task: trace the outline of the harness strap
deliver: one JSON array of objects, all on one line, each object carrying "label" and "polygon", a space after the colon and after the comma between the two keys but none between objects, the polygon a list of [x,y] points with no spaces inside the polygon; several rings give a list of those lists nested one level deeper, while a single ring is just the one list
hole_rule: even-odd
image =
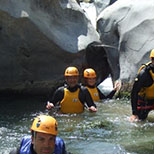
[{"label": "harness strap", "polygon": [[[143,98],[139,97],[137,103],[138,106],[137,107],[138,110],[145,109],[149,109],[154,110],[154,102],[151,102],[148,106],[148,101],[147,103],[144,99],[143,101]],[[151,103],[152,103],[152,104],[151,105]]]},{"label": "harness strap", "polygon": [[145,109],[149,109],[154,110],[154,105],[150,106],[138,106],[137,108],[138,110]]}]

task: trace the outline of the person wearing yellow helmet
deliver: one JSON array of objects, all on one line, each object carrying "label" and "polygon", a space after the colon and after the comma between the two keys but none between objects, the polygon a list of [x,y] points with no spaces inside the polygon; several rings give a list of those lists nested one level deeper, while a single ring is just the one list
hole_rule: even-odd
[{"label": "person wearing yellow helmet", "polygon": [[135,79],[132,90],[131,95],[132,117],[131,115],[130,120],[132,122],[141,120],[145,120],[147,117],[150,111],[154,109],[154,49],[152,49],[150,53],[149,59],[150,57],[151,61],[146,64],[142,65],[139,70]]},{"label": "person wearing yellow helmet", "polygon": [[93,101],[87,89],[79,84],[78,82],[79,78],[79,72],[77,68],[73,66],[69,66],[71,67],[66,68],[64,75],[65,76],[66,84],[63,86],[58,88],[55,92],[52,98],[47,103],[46,108],[49,109],[53,108],[59,101],[60,103],[60,109],[61,113],[72,113],[70,114],[77,113],[82,113],[84,110],[85,103],[87,104],[89,111],[95,112],[97,111],[96,106]]},{"label": "person wearing yellow helmet", "polygon": [[63,140],[59,137],[57,137],[58,131],[58,125],[56,119],[50,116],[46,115],[41,115],[34,118],[31,128],[31,136],[26,136],[22,139],[20,147],[11,151],[10,154],[68,154],[65,149],[65,144]]},{"label": "person wearing yellow helmet", "polygon": [[84,70],[83,75],[84,79],[84,83],[90,93],[93,100],[93,101],[97,102],[103,99],[111,98],[109,99],[111,99],[119,88],[119,86],[121,85],[117,84],[116,85],[112,91],[107,95],[105,95],[97,88],[96,83],[96,76],[97,78],[95,70],[91,68],[88,68]]}]

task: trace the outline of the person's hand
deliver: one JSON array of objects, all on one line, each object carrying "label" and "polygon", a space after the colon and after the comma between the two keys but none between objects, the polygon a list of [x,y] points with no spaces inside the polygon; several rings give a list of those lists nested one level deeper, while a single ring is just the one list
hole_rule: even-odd
[{"label": "person's hand", "polygon": [[90,110],[88,111],[96,112],[97,112],[97,111],[96,107],[92,106],[88,108]]},{"label": "person's hand", "polygon": [[117,80],[116,80],[114,85],[114,89],[117,93],[121,88],[121,81]]},{"label": "person's hand", "polygon": [[54,106],[52,102],[51,104],[48,100],[46,107],[48,109],[52,109]]},{"label": "person's hand", "polygon": [[139,121],[139,117],[136,115],[132,115],[130,118],[130,122],[135,122]]}]

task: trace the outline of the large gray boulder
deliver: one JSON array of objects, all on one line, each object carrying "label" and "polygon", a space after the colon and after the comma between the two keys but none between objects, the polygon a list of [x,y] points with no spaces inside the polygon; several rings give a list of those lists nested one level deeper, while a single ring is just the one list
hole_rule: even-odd
[{"label": "large gray boulder", "polygon": [[64,71],[67,66],[72,65],[76,66],[80,69],[82,67],[82,63],[84,63],[84,50],[88,44],[94,41],[99,41],[99,36],[97,32],[86,15],[84,11],[76,1],[74,0],[69,1],[65,0],[13,0],[14,1],[6,0],[0,0],[0,71],[1,69],[0,78],[0,94],[5,93],[12,92],[25,94],[26,93],[34,93],[39,94],[47,92],[57,85],[57,81],[63,81],[63,75]]},{"label": "large gray boulder", "polygon": [[42,87],[45,91],[49,88],[55,86],[57,80],[63,79],[64,68],[70,64],[80,67],[79,63],[81,63],[82,59],[82,53],[78,53],[74,54],[67,52],[59,47],[54,42],[50,40],[44,35],[40,31],[31,21],[26,18],[19,18],[18,20],[10,16],[6,13],[1,11],[0,14],[0,24],[1,28],[0,33],[0,41],[1,39],[0,48],[0,71],[1,69],[0,78],[0,85],[1,85],[0,89],[6,91],[13,91],[17,90],[21,93],[25,93],[27,91],[31,92],[36,93],[40,90],[41,93],[43,93]]},{"label": "large gray boulder", "polygon": [[98,18],[97,24],[97,28],[100,35],[101,41],[105,44],[110,45],[116,48],[110,48],[106,49],[107,51],[108,61],[110,64],[112,71],[118,72],[121,74],[115,74],[115,78],[120,77],[124,81],[131,82],[134,78],[138,69],[142,63],[145,63],[149,61],[149,53],[152,48],[154,48],[154,20],[153,15],[154,5],[154,0],[119,0],[113,4],[102,11]]},{"label": "large gray boulder", "polygon": [[90,43],[94,41],[99,41],[99,36],[92,25],[90,20],[88,18],[84,12],[84,11],[76,1],[77,0],[69,0],[71,1],[65,0],[27,0],[29,1],[21,0],[12,0],[14,1],[6,0],[0,0],[0,10],[6,11],[9,15],[14,17],[18,19],[19,18],[25,17],[27,18],[37,26],[41,32],[58,45],[63,49],[69,52],[75,53],[83,49]]}]

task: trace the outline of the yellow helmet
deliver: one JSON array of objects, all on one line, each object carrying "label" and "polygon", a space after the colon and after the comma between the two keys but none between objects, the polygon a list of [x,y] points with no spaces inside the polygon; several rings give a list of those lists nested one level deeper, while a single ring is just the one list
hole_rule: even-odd
[{"label": "yellow helmet", "polygon": [[152,49],[150,54],[150,58],[154,58],[154,49]]},{"label": "yellow helmet", "polygon": [[84,78],[96,78],[96,73],[94,69],[90,68],[86,69],[84,71]]},{"label": "yellow helmet", "polygon": [[77,68],[75,67],[68,67],[65,71],[64,77],[65,76],[79,76],[79,72]]},{"label": "yellow helmet", "polygon": [[57,122],[53,117],[46,115],[41,115],[37,117],[36,117],[33,122],[31,128],[31,130],[38,132],[49,134],[53,135],[57,135],[58,134],[58,130],[57,126],[58,126]]}]

